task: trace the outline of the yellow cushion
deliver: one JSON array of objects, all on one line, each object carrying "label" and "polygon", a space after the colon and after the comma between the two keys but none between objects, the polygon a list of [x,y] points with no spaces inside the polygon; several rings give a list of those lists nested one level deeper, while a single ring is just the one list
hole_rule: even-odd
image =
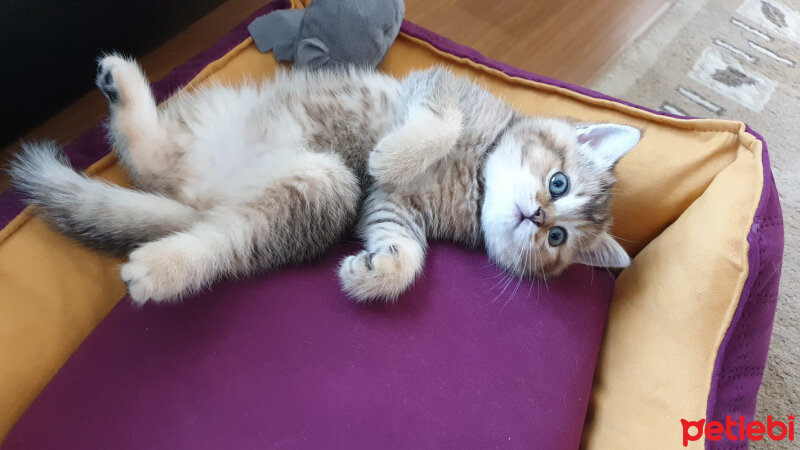
[{"label": "yellow cushion", "polygon": [[[584,441],[590,449],[676,447],[681,435],[680,417],[693,420],[705,417],[715,357],[738,304],[748,272],[749,233],[763,188],[762,145],[741,123],[717,120],[678,120],[546,84],[511,77],[499,71],[438,50],[428,43],[402,33],[380,69],[400,77],[412,70],[442,63],[459,74],[472,78],[525,113],[629,124],[646,130],[641,144],[618,165],[619,183],[614,197],[615,234],[634,258],[632,266],[619,276],[598,368]],[[88,250],[57,234],[26,210],[0,232],[0,433],[2,437],[81,342],[126,292],[116,270],[120,261]],[[277,65],[270,54],[261,54],[249,38],[221,58],[208,66],[191,83],[195,85],[213,81],[237,83],[245,79],[271,77]],[[126,184],[125,174],[111,154],[91,167],[92,174]]]}]

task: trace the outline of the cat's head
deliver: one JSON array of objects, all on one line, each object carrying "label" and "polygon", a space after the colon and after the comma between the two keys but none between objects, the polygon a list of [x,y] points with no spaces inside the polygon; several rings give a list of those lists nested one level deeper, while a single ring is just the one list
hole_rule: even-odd
[{"label": "cat's head", "polygon": [[613,124],[576,124],[554,119],[521,118],[511,125],[487,159],[485,169],[485,196],[481,214],[482,231],[489,256],[504,269],[518,276],[545,278],[558,275],[573,262],[597,266],[621,268],[630,265],[629,256],[610,234],[612,221],[610,208],[612,188],[615,182],[614,169],[616,162],[639,142],[642,133],[635,128]]}]

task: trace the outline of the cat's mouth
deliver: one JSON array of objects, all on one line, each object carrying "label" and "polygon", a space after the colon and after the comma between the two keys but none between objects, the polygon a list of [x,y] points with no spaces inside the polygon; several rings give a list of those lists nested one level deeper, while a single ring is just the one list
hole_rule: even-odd
[{"label": "cat's mouth", "polygon": [[515,209],[516,226],[520,225],[527,220],[528,214],[526,214],[526,208],[524,208],[517,203],[514,205]]},{"label": "cat's mouth", "polygon": [[526,222],[530,222],[539,227],[543,226],[546,220],[546,214],[542,208],[538,207],[533,213],[529,213],[528,210],[516,205],[516,213],[517,227]]}]

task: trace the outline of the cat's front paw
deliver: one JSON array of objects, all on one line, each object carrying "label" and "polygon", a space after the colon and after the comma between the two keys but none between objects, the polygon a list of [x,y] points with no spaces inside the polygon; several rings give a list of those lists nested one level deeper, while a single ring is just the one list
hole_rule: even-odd
[{"label": "cat's front paw", "polygon": [[192,256],[187,249],[182,249],[164,242],[157,241],[144,245],[130,254],[129,261],[121,267],[121,277],[127,286],[129,295],[135,304],[142,305],[148,301],[160,302],[168,300],[175,300],[192,290],[193,284],[190,267]]},{"label": "cat's front paw", "polygon": [[409,153],[406,139],[402,132],[396,130],[389,134],[379,141],[374,150],[369,154],[368,165],[368,173],[379,183],[400,185],[413,181],[420,172],[419,165],[421,161],[415,161],[410,158],[413,154]]},{"label": "cat's front paw", "polygon": [[436,112],[427,108],[421,108],[412,112],[407,122],[386,135],[376,144],[375,149],[369,154],[368,172],[379,183],[400,185],[414,182],[435,163],[445,157],[454,149],[461,131],[462,118],[459,109],[445,108]]},{"label": "cat's front paw", "polygon": [[358,302],[364,302],[378,300],[393,302],[410,286],[420,268],[420,263],[413,261],[395,245],[390,245],[380,251],[374,252],[363,251],[343,259],[339,269],[339,276],[342,287],[348,295]]}]

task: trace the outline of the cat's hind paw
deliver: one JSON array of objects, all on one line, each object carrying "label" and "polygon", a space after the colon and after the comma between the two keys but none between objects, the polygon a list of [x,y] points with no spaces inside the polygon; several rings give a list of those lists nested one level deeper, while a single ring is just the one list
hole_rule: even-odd
[{"label": "cat's hind paw", "polygon": [[134,61],[115,54],[110,54],[99,59],[95,82],[98,88],[112,105],[123,103],[140,95],[150,95],[149,86],[137,63]]},{"label": "cat's hind paw", "polygon": [[129,295],[135,304],[142,305],[148,301],[159,302],[176,300],[192,291],[195,284],[191,274],[191,263],[194,258],[191,246],[178,247],[175,242],[162,240],[145,244],[130,254],[129,261],[121,267],[120,275],[127,287]]}]

